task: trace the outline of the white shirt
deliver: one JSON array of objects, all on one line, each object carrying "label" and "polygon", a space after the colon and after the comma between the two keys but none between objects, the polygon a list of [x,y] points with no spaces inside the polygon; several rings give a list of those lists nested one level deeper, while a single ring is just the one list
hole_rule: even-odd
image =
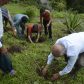
[{"label": "white shirt", "polygon": [[[3,34],[3,25],[2,16],[2,12],[0,7],[0,40],[2,38]],[[2,47],[2,43],[0,41],[0,49]]]},{"label": "white shirt", "polygon": [[[74,66],[74,65],[76,62],[78,58],[79,53],[80,53],[84,52],[84,32],[80,32],[78,33],[74,33],[64,37],[57,40],[55,44],[62,44],[65,48],[65,53],[69,58],[68,63],[65,68],[61,71],[60,70],[59,74],[62,75],[66,74],[70,72]],[[49,54],[47,64],[51,64],[51,63],[54,58],[54,57],[51,52],[50,55]]]}]

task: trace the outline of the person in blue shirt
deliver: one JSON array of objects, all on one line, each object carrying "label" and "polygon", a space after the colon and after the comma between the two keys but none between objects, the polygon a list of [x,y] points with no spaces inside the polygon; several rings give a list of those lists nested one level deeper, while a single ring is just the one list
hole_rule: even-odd
[{"label": "person in blue shirt", "polygon": [[14,26],[15,26],[17,31],[17,35],[20,37],[24,37],[24,33],[26,26],[26,24],[29,18],[27,15],[23,14],[16,14],[13,18]]}]

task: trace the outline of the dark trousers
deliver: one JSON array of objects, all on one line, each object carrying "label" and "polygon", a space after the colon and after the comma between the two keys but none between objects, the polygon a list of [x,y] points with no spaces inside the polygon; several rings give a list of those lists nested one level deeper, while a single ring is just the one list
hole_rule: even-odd
[{"label": "dark trousers", "polygon": [[6,54],[0,53],[0,68],[4,73],[9,72],[13,69],[12,64],[12,63],[8,57],[8,55]]},{"label": "dark trousers", "polygon": [[47,25],[49,21],[47,21],[43,19],[44,31],[44,32],[46,36],[49,32],[49,38],[52,38],[52,27],[51,29],[52,25],[51,22],[49,26],[47,30]]},{"label": "dark trousers", "polygon": [[[77,70],[78,72],[81,67],[84,67],[83,63],[82,65],[81,63],[81,60],[82,58],[84,62],[84,53],[80,53],[82,54],[79,54],[79,56],[74,66],[74,67],[70,73],[71,75],[75,75],[77,72]],[[68,63],[69,57],[68,59],[67,55],[64,55],[66,63],[67,61]]]},{"label": "dark trousers", "polygon": [[24,22],[20,22],[20,26],[22,29],[21,30],[21,34],[24,35],[25,25],[25,23]]},{"label": "dark trousers", "polygon": [[21,28],[21,32],[20,30],[21,36],[25,37],[24,36],[25,26],[26,21],[27,23],[28,17],[27,19],[24,15],[24,17],[22,17],[19,24]]}]

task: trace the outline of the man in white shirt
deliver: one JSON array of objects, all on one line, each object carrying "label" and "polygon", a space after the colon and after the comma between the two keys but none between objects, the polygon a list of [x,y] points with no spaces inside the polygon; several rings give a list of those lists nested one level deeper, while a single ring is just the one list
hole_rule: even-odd
[{"label": "man in white shirt", "polygon": [[53,46],[51,50],[52,51],[48,57],[47,65],[44,67],[43,72],[42,70],[43,75],[46,75],[46,73],[48,69],[49,66],[54,58],[60,57],[66,54],[66,55],[68,59],[66,67],[62,70],[57,73],[53,74],[53,77],[52,75],[51,80],[55,80],[59,78],[59,77],[69,73],[71,72],[76,63],[77,62],[79,62],[77,60],[81,57],[82,60],[83,58],[83,61],[79,60],[80,62],[79,61],[80,65],[84,66],[84,54],[81,55],[83,56],[79,55],[79,54],[84,52],[84,32],[80,32],[78,33],[74,33],[64,37],[57,40],[56,42]]}]

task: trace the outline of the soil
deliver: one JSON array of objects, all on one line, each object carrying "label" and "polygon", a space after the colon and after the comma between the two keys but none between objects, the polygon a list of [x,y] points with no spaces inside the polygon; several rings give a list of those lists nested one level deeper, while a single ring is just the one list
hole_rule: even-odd
[{"label": "soil", "polygon": [[12,45],[12,46],[8,48],[8,52],[11,53],[15,53],[13,52],[20,53],[23,51],[21,50],[25,50],[20,46],[16,45]]},{"label": "soil", "polygon": [[[45,38],[41,37],[40,37],[38,41],[40,43],[44,42],[45,40]],[[35,42],[36,41],[36,37],[32,37],[32,41]]]}]

